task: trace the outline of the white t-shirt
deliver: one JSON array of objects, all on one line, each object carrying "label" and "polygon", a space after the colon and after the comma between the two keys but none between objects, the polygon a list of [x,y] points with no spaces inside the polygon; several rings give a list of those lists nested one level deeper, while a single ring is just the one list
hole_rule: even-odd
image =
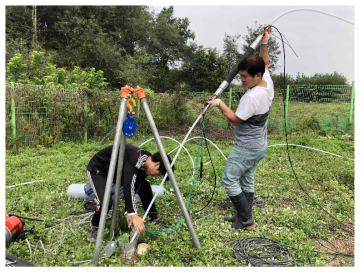
[{"label": "white t-shirt", "polygon": [[262,77],[267,83],[267,87],[256,86],[246,92],[241,98],[235,114],[244,121],[235,127],[235,136],[237,145],[246,148],[260,148],[265,145],[267,138],[267,131],[268,117],[273,98],[274,98],[274,85],[268,70],[266,70]]},{"label": "white t-shirt", "polygon": [[238,107],[236,111],[236,115],[241,119],[245,121],[251,117],[255,115],[263,114],[269,111],[272,101],[274,97],[274,92],[273,83],[270,75],[268,70],[266,70],[262,77],[267,83],[267,88],[259,86],[254,87],[250,89],[244,94],[240,100]]}]

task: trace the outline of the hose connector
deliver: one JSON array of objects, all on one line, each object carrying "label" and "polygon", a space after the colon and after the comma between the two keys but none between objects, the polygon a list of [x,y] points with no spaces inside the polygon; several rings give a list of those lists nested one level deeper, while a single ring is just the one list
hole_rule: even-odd
[{"label": "hose connector", "polygon": [[220,85],[216,91],[215,90],[214,96],[219,97],[224,90],[229,86],[229,81],[228,83],[225,79]]},{"label": "hose connector", "polygon": [[262,34],[258,36],[255,40],[255,41],[249,46],[255,50],[261,42],[263,37],[263,34]]}]

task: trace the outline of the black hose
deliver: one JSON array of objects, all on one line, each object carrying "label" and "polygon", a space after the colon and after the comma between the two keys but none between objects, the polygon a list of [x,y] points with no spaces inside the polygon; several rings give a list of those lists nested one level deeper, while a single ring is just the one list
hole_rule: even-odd
[{"label": "black hose", "polygon": [[290,250],[295,248],[278,242],[274,240],[262,237],[248,237],[243,239],[238,240],[233,246],[234,255],[238,261],[245,260],[247,264],[256,267],[285,267],[296,266],[296,261],[294,256]]},{"label": "black hose", "polygon": [[248,47],[248,48],[244,53],[241,59],[240,60],[228,75],[226,76],[225,81],[229,83],[231,82],[238,73],[239,71],[238,66],[242,60],[243,61],[247,56],[253,55],[254,51],[255,50],[251,47]]},{"label": "black hose", "polygon": [[[332,218],[338,222],[342,226],[352,231],[352,235],[354,231],[354,230],[341,222],[327,211],[311,197],[303,187],[299,181],[294,169],[293,166],[290,155],[289,150],[288,139],[287,128],[286,115],[285,106],[286,108],[285,102],[283,97],[284,109],[284,116],[285,134],[286,148],[289,162],[294,175],[297,182],[303,192],[319,207],[325,212]],[[279,34],[280,34],[283,47],[284,59],[284,84],[286,83],[285,76],[285,53],[284,44],[283,40],[282,35],[278,29],[276,27],[272,26],[276,29]]]}]

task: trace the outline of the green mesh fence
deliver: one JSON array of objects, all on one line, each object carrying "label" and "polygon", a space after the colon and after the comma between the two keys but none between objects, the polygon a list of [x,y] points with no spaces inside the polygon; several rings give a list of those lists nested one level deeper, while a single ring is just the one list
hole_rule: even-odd
[{"label": "green mesh fence", "polygon": [[[43,86],[16,84],[12,93],[11,83],[6,83],[6,133],[7,149],[14,145],[21,146],[49,145],[57,141],[71,141],[77,143],[84,143],[88,141],[112,140],[115,135],[114,130],[116,126],[120,107],[120,91],[100,91],[89,93],[85,90],[79,88],[66,90],[53,86]],[[148,104],[153,116],[157,128],[181,125],[185,120],[186,111],[184,110],[185,98],[181,95],[158,94],[147,98]],[[146,134],[151,133],[150,127],[142,108],[137,119],[138,131]],[[12,115],[12,99],[15,105],[15,115],[16,137],[13,136]]]},{"label": "green mesh fence", "polygon": [[118,115],[118,107],[120,104],[117,94],[108,92],[88,94],[82,89],[65,90],[61,88],[53,86],[43,86],[16,84],[13,92],[10,84],[6,84],[6,133],[7,143],[9,138],[12,139],[11,108],[12,92],[15,103],[16,137],[19,144],[26,146],[32,146],[40,144],[44,145],[51,144],[55,139],[64,141],[81,142],[86,141],[88,137],[96,140],[99,139],[115,127]]},{"label": "green mesh fence", "polygon": [[[49,145],[58,140],[82,143],[89,141],[113,140],[115,133],[110,133],[115,129],[118,117],[120,104],[120,91],[101,91],[89,93],[85,90],[77,88],[64,90],[58,87],[15,84],[13,92],[10,84],[6,82],[6,133],[7,149],[15,144],[21,146]],[[280,134],[284,132],[284,102],[286,102],[287,126],[287,132],[312,130],[324,135],[328,133],[342,133],[353,134],[354,126],[354,87],[349,85],[339,86],[327,86],[293,85],[285,90],[276,90],[269,119],[268,132]],[[202,109],[204,101],[209,94],[191,93],[178,94],[157,94],[147,98],[157,128],[180,126],[184,123],[192,124]],[[246,92],[245,88],[240,90],[225,90],[221,96],[225,103],[229,104],[233,111],[237,108],[240,98]],[[209,111],[206,116],[207,124],[213,124],[217,127],[226,128],[230,125],[220,111]],[[142,108],[137,119],[138,130],[144,134],[150,134],[149,125]],[[12,110],[15,110],[15,114],[12,118]],[[15,107],[12,109],[12,100]]]},{"label": "green mesh fence", "polygon": [[[349,85],[291,85],[285,90],[281,90],[283,98],[286,103],[287,130],[289,131],[304,129],[310,129],[323,134],[330,133],[348,133],[352,134],[354,129],[354,87]],[[280,127],[283,128],[285,119],[276,117]]]},{"label": "green mesh fence", "polygon": [[[328,133],[333,133],[338,134],[343,133],[353,134],[354,126],[354,81],[353,86],[347,85],[292,85],[285,89],[275,89],[275,98],[272,104],[269,118],[268,129],[268,133],[283,133],[285,129],[284,110],[284,105],[286,102],[287,130],[288,134],[294,131],[305,131],[312,130],[324,135]],[[241,87],[235,87],[224,91],[221,95],[221,99],[234,111],[237,107],[240,99],[248,89]],[[218,127],[226,128],[230,125],[223,115],[217,114],[209,121]],[[193,92],[189,94],[191,100],[200,97],[203,99],[212,94],[210,93]],[[190,120],[193,121],[193,116]]]}]

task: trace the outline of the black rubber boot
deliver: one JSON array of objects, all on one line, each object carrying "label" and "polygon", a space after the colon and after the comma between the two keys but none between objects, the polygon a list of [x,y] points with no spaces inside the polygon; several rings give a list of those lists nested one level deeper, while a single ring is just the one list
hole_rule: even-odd
[{"label": "black rubber boot", "polygon": [[[253,204],[254,192],[247,192],[243,191],[244,194],[248,201],[249,207],[249,219],[252,218],[252,208]],[[236,221],[237,219],[237,215],[229,217],[224,217],[224,221],[227,221],[232,223]]]},{"label": "black rubber boot", "polygon": [[152,219],[151,222],[153,222],[157,224],[159,226],[160,230],[165,229],[166,227],[164,223],[158,218],[154,218],[156,219]]},{"label": "black rubber boot", "polygon": [[254,192],[247,192],[243,191],[244,194],[248,202],[249,206],[249,219],[250,219],[254,218],[252,216],[253,198],[254,200]]},{"label": "black rubber boot", "polygon": [[237,217],[238,216],[233,216],[229,217],[224,217],[224,219],[222,220],[233,223],[234,222],[236,221]]},{"label": "black rubber boot", "polygon": [[248,200],[245,196],[244,192],[241,192],[241,193],[235,196],[231,197],[230,198],[237,212],[237,221],[231,224],[231,228],[232,227],[236,229],[243,229],[250,230],[256,227],[256,224],[254,220],[251,216],[251,212],[250,212]]}]

